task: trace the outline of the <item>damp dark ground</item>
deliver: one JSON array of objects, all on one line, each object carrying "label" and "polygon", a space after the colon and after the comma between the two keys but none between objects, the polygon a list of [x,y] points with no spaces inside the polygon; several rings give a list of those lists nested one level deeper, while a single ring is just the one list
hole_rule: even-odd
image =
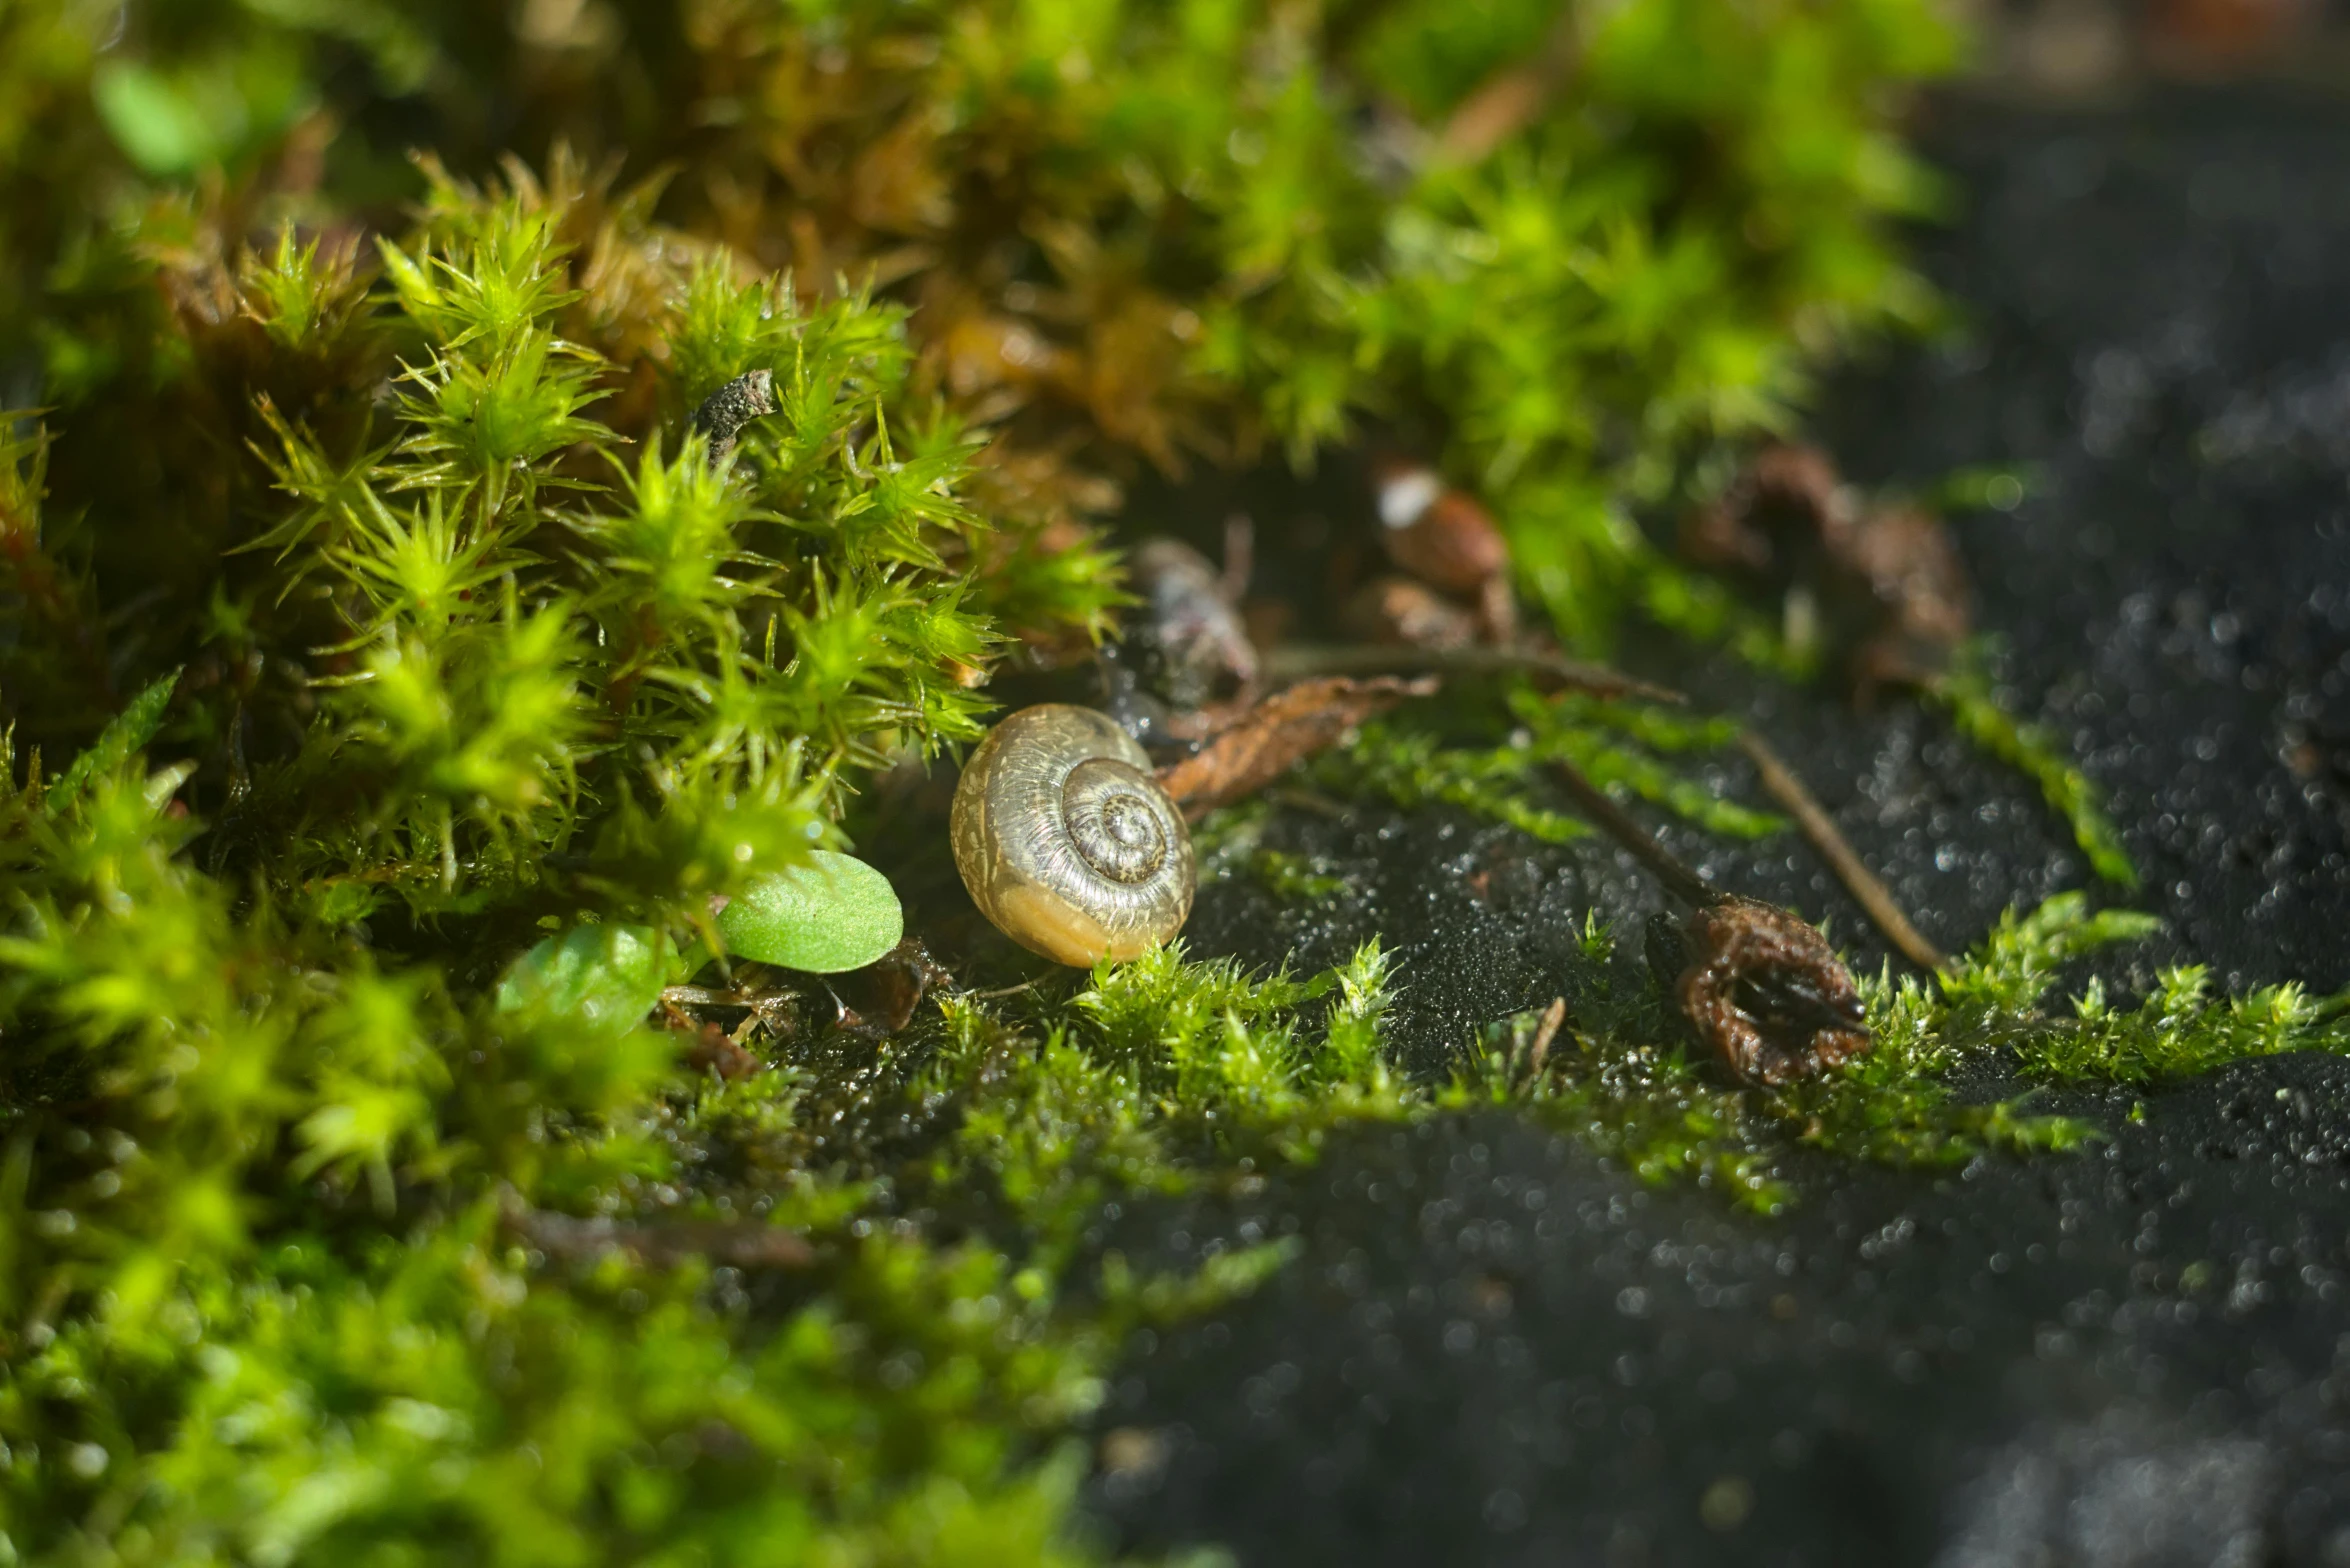
[{"label": "damp dark ground", "polygon": [[[2350,1565],[2350,1061],[2300,1055],[2252,1063],[2158,1094],[2048,1100],[2109,1130],[2099,1150],[1930,1177],[1823,1164],[1790,1171],[1803,1199],[1782,1219],[1752,1219],[1697,1188],[1647,1188],[1573,1144],[1502,1115],[1358,1134],[1244,1201],[1130,1218],[1142,1245],[1182,1256],[1207,1236],[1297,1236],[1300,1258],[1248,1303],[1135,1350],[1113,1390],[1093,1503],[1112,1537],[1138,1551],[1218,1540],[1247,1564],[1551,1564]],[[2231,985],[2296,977],[2329,990],[2350,982],[2350,177],[2350,109],[2270,95],[2167,97],[2091,117],[1945,107],[1928,138],[1964,200],[1954,226],[1922,239],[1927,266],[1967,315],[1966,331],[1835,388],[1817,431],[1869,483],[1922,485],[1962,464],[2025,464],[2036,482],[2015,511],[1968,517],[1959,537],[2017,704],[2056,725],[2109,795],[2167,934],[2113,972],[2124,986],[2157,962],[2201,960]],[[1246,877],[1208,888],[1190,931],[1196,948],[1315,966],[1376,931],[1400,954],[1407,1037],[1428,1049],[1566,988],[1570,929],[1590,906],[1635,919],[1643,903],[1628,866],[1597,852],[1546,850],[1468,817],[1284,814],[1273,842],[1323,859],[1358,889],[1341,910],[1286,904]],[[2085,882],[2086,868],[2025,787],[1912,709],[1860,715],[1711,668],[1668,672],[1765,727],[1938,940],[1964,946],[2004,907]],[[1859,917],[1797,847],[1734,852],[1685,841],[1729,887],[1796,904],[1869,952]],[[1309,517],[1267,538],[1268,569],[1318,547]]]}]

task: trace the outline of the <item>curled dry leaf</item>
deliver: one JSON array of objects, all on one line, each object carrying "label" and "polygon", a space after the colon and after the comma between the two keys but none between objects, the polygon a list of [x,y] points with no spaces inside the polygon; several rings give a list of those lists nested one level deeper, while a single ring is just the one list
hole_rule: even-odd
[{"label": "curled dry leaf", "polygon": [[1830,457],[1810,446],[1772,445],[1759,451],[1719,500],[1698,508],[1683,519],[1679,545],[1685,558],[1708,569],[1789,578],[1807,569],[1808,558],[1822,551],[1834,558],[1845,550],[1861,515],[1858,496],[1842,481]]},{"label": "curled dry leaf", "polygon": [[1193,756],[1158,771],[1159,783],[1193,821],[1217,807],[1247,797],[1300,761],[1334,743],[1349,730],[1406,699],[1433,693],[1440,683],[1434,679],[1325,677],[1301,682],[1261,701]]},{"label": "curled dry leaf", "polygon": [[1872,1043],[1863,1002],[1848,970],[1817,929],[1790,912],[1756,900],[1722,894],[1694,910],[1682,929],[1690,960],[1677,982],[1681,1005],[1699,1035],[1735,1075],[1750,1083],[1777,1087],[1836,1068],[1868,1051]]},{"label": "curled dry leaf", "polygon": [[1915,685],[1932,679],[1947,669],[1952,651],[1969,635],[1971,620],[1966,575],[1946,526],[1938,516],[1911,506],[1877,510],[1853,536],[1845,559],[1847,567],[1865,587],[1881,619],[1855,655],[1855,674],[1863,690],[1880,684]]},{"label": "curled dry leaf", "polygon": [[1650,870],[1692,912],[1677,925],[1660,916],[1679,952],[1671,957],[1682,966],[1674,989],[1695,1032],[1738,1078],[1772,1088],[1835,1068],[1869,1050],[1872,1041],[1862,1000],[1846,966],[1817,929],[1787,909],[1719,891],[1662,845],[1574,766],[1561,760],[1554,769],[1586,815]]}]

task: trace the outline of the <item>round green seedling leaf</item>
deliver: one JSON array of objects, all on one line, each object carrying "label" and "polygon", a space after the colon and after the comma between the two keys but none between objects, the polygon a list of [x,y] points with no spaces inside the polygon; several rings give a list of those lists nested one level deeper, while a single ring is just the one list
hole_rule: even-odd
[{"label": "round green seedling leaf", "polygon": [[570,1019],[599,1032],[619,1034],[639,1021],[655,1006],[669,977],[673,959],[667,942],[657,931],[633,925],[601,924],[580,927],[538,942],[509,967],[499,985],[495,1004],[500,1012],[530,1012]]},{"label": "round green seedling leaf", "polygon": [[806,972],[829,973],[858,969],[877,960],[898,944],[903,934],[903,911],[887,878],[851,855],[813,850],[808,864],[756,878],[730,900],[716,920],[730,953]]}]

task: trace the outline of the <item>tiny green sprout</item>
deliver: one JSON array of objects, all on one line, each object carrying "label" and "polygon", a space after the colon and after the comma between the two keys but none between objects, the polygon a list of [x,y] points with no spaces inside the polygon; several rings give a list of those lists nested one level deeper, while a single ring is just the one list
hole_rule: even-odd
[{"label": "tiny green sprout", "polygon": [[[145,749],[160,727],[182,671],[176,667],[137,694],[123,712],[108,724],[94,745],[80,755],[47,789],[44,798],[48,811],[62,811],[86,789],[92,779],[114,770],[131,756]],[[152,803],[159,807],[185,777],[184,773]]]},{"label": "tiny green sprout", "polygon": [[2011,513],[2033,494],[2045,488],[2045,476],[2033,468],[2004,465],[1984,465],[1953,470],[1928,487],[1920,499],[1921,504],[1941,512],[1994,511]]},{"label": "tiny green sprout", "polygon": [[644,1017],[658,1001],[673,964],[673,952],[662,934],[644,927],[619,924],[585,925],[538,942],[507,968],[495,995],[499,1013],[533,1012],[576,1020],[597,1032],[620,1033]]},{"label": "tiny green sprout", "polygon": [[903,912],[894,890],[882,873],[846,854],[817,850],[806,865],[754,879],[718,914],[718,928],[730,952],[750,959],[814,973],[832,973],[860,968],[878,959],[898,944],[903,934]]}]

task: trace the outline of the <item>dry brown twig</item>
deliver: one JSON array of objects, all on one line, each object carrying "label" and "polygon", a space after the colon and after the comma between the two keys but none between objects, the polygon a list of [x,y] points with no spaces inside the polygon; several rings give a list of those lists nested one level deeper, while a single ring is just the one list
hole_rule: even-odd
[{"label": "dry brown twig", "polygon": [[1550,1047],[1565,1022],[1566,1004],[1564,996],[1554,998],[1541,1016],[1532,1040],[1528,1056],[1528,1074],[1538,1076],[1543,1070]]},{"label": "dry brown twig", "polygon": [[1866,866],[1821,805],[1792,770],[1759,734],[1749,730],[1740,733],[1738,744],[1755,766],[1762,788],[1794,819],[1799,829],[1887,939],[1904,956],[1922,968],[1935,972],[1947,966],[1948,958],[1911,923],[1888,887]]},{"label": "dry brown twig", "polygon": [[1292,644],[1275,648],[1264,656],[1262,667],[1266,679],[1277,681],[1341,675],[1479,675],[1524,674],[1605,698],[1629,697],[1669,705],[1685,705],[1684,694],[1602,666],[1543,651],[1490,645],[1444,648],[1402,646]]}]

